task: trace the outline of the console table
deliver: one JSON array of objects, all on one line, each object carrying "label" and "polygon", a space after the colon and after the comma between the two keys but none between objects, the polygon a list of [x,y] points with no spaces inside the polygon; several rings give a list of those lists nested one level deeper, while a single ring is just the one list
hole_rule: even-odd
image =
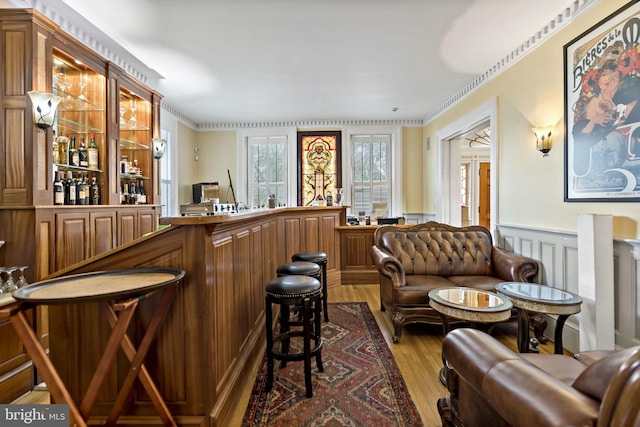
[{"label": "console table", "polygon": [[[94,272],[61,277],[38,282],[14,291],[12,295],[16,303],[0,308],[0,318],[9,318],[11,323],[46,383],[53,402],[68,404],[72,423],[79,426],[86,426],[88,418],[120,346],[131,363],[105,425],[115,425],[129,393],[136,379],[140,380],[165,425],[177,426],[156,386],[143,363],[155,334],[162,322],[175,295],[177,287],[186,272],[178,269],[150,268]],[[39,340],[25,314],[25,310],[41,305],[56,305],[77,304],[96,302],[112,330],[101,358],[86,390],[80,406],[76,405]],[[161,296],[137,349],[126,333],[139,303],[157,292]]]}]

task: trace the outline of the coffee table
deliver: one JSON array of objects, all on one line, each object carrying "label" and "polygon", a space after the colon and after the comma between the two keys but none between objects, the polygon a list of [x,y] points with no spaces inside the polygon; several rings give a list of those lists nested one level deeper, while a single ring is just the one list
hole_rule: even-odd
[{"label": "coffee table", "polygon": [[[437,288],[428,293],[430,306],[438,313],[442,319],[445,336],[450,330],[449,318],[475,323],[496,323],[505,321],[510,318],[513,306],[509,299],[500,296],[492,292],[472,288],[460,287],[453,287],[449,288]],[[439,375],[441,383],[446,384],[446,370],[443,365]],[[443,356],[443,363],[446,367],[446,362]]]},{"label": "coffee table", "polygon": [[547,314],[558,315],[554,333],[554,354],[563,354],[562,332],[565,321],[570,315],[579,313],[581,309],[582,299],[577,295],[567,291],[539,284],[518,282],[504,282],[496,286],[496,290],[499,294],[510,300],[518,311],[518,348],[521,353],[527,353],[529,349],[529,312]]}]

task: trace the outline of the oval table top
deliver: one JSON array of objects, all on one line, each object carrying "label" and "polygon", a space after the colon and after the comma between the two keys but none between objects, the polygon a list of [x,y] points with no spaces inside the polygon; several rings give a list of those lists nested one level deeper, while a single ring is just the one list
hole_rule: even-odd
[{"label": "oval table top", "polygon": [[185,274],[184,270],[168,268],[140,268],[131,269],[93,272],[60,277],[33,283],[17,290],[12,293],[13,298],[18,301],[33,304],[46,304],[51,305],[98,301],[138,296],[174,283],[183,278]]}]

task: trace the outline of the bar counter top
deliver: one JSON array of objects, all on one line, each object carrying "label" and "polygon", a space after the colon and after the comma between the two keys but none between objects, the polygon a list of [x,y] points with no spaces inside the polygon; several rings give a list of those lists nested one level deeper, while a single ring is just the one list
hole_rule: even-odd
[{"label": "bar counter top", "polygon": [[270,208],[252,209],[241,211],[237,213],[213,215],[193,215],[174,217],[164,217],[160,218],[160,225],[187,225],[224,224],[237,222],[246,220],[250,220],[264,216],[278,214],[292,214],[328,211],[343,210],[343,216],[348,206],[333,206],[311,207],[304,207],[296,206],[294,207],[284,207]]}]

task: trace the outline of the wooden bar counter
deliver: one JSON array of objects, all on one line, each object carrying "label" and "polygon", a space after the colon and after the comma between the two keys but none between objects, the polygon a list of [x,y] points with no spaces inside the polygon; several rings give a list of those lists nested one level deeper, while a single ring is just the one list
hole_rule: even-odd
[{"label": "wooden bar counter", "polygon": [[[94,271],[151,267],[184,269],[186,275],[145,363],[170,411],[180,426],[225,426],[247,366],[264,352],[264,290],[266,283],[274,277],[277,265],[289,261],[293,253],[306,250],[321,251],[328,253],[328,278],[330,287],[340,283],[340,239],[337,228],[345,223],[345,207],[288,207],[221,216],[201,216],[162,218],[160,222],[168,227],[61,271],[50,277]],[[99,360],[110,331],[102,320],[97,306],[84,304],[73,306],[50,306],[50,357],[74,399],[80,401]],[[91,414],[90,422],[104,423],[130,363],[121,351],[116,366],[111,369]],[[137,383],[118,421],[127,425],[161,425],[153,404],[141,384]],[[151,298],[141,302],[129,332],[133,340],[140,338],[158,301]]]}]

